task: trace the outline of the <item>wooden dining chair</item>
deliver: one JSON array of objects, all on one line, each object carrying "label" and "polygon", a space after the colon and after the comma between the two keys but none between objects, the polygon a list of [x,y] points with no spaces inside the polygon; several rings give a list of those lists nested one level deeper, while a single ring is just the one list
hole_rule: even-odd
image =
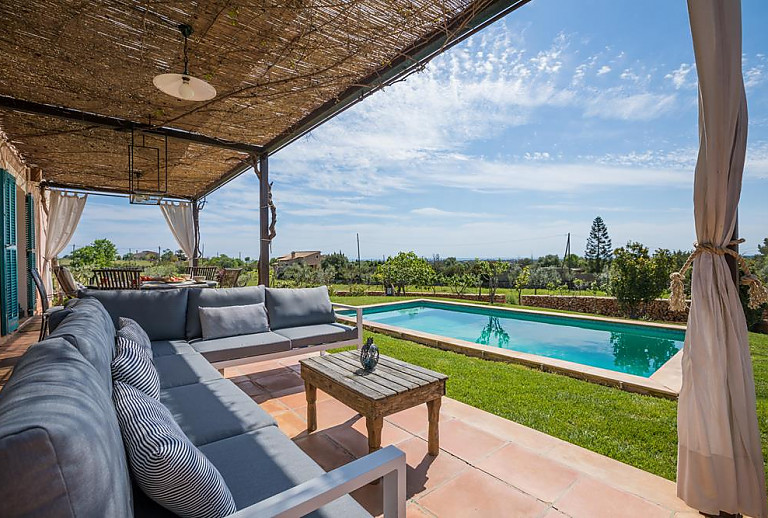
[{"label": "wooden dining chair", "polygon": [[101,268],[93,270],[93,279],[92,283],[95,288],[102,289],[140,289],[141,285],[141,274],[142,270],[139,268]]},{"label": "wooden dining chair", "polygon": [[42,319],[39,337],[39,341],[43,340],[47,334],[49,325],[49,319],[51,314],[64,308],[61,306],[50,307],[46,289],[39,273],[36,268],[30,268],[29,271],[33,280],[41,301]]},{"label": "wooden dining chair", "polygon": [[219,281],[219,268],[215,266],[187,266],[187,273],[192,277],[205,277],[206,281]]},{"label": "wooden dining chair", "polygon": [[225,268],[221,273],[218,280],[219,284],[219,287],[226,288],[237,287],[237,282],[240,275],[243,269],[241,268]]}]

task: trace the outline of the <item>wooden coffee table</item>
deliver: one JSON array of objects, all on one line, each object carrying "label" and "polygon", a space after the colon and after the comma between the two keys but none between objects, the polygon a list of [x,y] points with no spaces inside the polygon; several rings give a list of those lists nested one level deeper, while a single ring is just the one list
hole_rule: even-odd
[{"label": "wooden coffee table", "polygon": [[384,417],[426,402],[429,426],[428,453],[435,457],[439,452],[439,414],[441,398],[445,393],[446,375],[429,370],[389,357],[382,355],[374,371],[369,373],[362,369],[357,350],[338,353],[300,360],[301,376],[305,383],[307,406],[307,429],[309,434],[317,429],[316,389],[319,388],[366,418],[369,453],[381,448],[381,435]]}]

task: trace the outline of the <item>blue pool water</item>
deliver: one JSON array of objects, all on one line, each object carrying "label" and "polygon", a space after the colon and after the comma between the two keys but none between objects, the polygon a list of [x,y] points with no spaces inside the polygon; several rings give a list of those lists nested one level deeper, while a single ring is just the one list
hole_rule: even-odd
[{"label": "blue pool water", "polygon": [[512,350],[565,360],[581,364],[647,377],[654,373],[682,347],[685,333],[681,330],[571,318],[552,315],[515,312],[477,306],[463,306],[420,302],[364,309],[365,320]]}]

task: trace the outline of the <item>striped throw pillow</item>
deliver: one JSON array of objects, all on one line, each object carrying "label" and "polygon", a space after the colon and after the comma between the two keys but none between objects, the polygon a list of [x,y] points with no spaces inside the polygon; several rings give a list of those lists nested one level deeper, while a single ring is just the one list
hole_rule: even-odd
[{"label": "striped throw pillow", "polygon": [[119,328],[117,334],[118,337],[122,336],[139,344],[145,349],[147,355],[152,359],[152,355],[151,342],[147,334],[144,330],[135,320],[125,317],[119,317],[118,322]]},{"label": "striped throw pillow", "polygon": [[158,374],[151,357],[147,356],[146,351],[139,343],[118,335],[116,343],[115,355],[111,364],[111,368],[113,383],[117,381],[131,385],[153,398],[158,398],[160,391],[160,382]]},{"label": "striped throw pillow", "polygon": [[157,400],[128,385],[118,381],[114,383],[113,399],[133,478],[146,495],[162,506],[181,517],[198,518],[217,518],[226,516],[236,511],[235,502],[221,475],[215,467],[187,438],[164,406]]}]

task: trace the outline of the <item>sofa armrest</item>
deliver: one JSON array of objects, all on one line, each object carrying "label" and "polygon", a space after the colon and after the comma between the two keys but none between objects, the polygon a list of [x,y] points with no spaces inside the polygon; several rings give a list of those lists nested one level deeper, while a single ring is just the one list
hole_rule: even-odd
[{"label": "sofa armrest", "polygon": [[332,302],[332,307],[346,309],[351,310],[355,310],[356,314],[356,325],[358,338],[357,343],[357,347],[359,350],[362,346],[363,336],[363,311],[362,307],[339,303]]},{"label": "sofa armrest", "polygon": [[273,517],[290,518],[303,516],[363,486],[383,477],[383,509],[385,518],[406,518],[406,466],[405,453],[393,446],[388,446],[322,475],[316,477],[230,515],[230,518],[257,518]]}]

